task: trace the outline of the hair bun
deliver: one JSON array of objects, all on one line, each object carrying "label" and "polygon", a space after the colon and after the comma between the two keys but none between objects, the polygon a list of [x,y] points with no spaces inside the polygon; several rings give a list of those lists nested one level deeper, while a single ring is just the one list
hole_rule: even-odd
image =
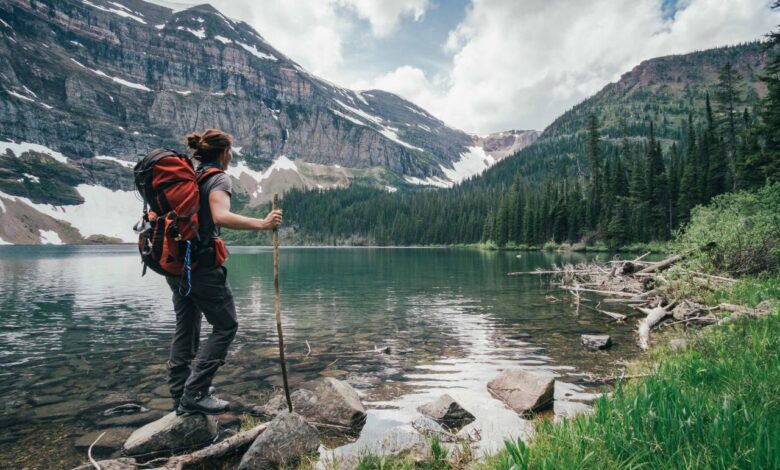
[{"label": "hair bun", "polygon": [[202,134],[195,132],[186,135],[187,146],[193,150],[197,150],[201,148],[202,144]]}]

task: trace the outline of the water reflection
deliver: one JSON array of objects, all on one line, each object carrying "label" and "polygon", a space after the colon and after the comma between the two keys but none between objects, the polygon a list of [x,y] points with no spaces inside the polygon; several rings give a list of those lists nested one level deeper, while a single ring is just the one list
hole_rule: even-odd
[{"label": "water reflection", "polygon": [[[630,325],[609,324],[597,313],[583,310],[578,313],[566,302],[551,304],[544,299],[551,287],[540,277],[507,277],[505,273],[586,258],[576,254],[487,252],[437,249],[284,249],[281,259],[283,314],[292,385],[321,376],[332,376],[351,382],[369,407],[368,421],[355,447],[370,445],[392,433],[410,433],[418,405],[447,392],[478,418],[467,427],[481,430],[485,449],[526,431],[526,423],[489,395],[484,385],[503,368],[513,366],[553,370],[565,382],[576,382],[580,373],[609,369],[614,361],[634,354]],[[132,247],[0,247],[0,397],[6,409],[0,422],[15,440],[50,430],[52,423],[62,423],[69,437],[91,430],[80,411],[121,396],[138,398],[152,408],[167,408],[163,366],[174,323],[169,290],[160,277],[152,273],[140,278],[140,263]],[[263,400],[279,383],[273,304],[271,252],[264,248],[233,248],[228,268],[239,317],[240,330],[228,362],[215,381],[221,391],[249,402]],[[616,345],[610,353],[586,353],[579,347],[579,333],[605,332],[612,335]],[[0,466],[12,460],[3,457],[33,450],[0,441]],[[570,399],[585,391],[563,384],[560,398]],[[75,464],[84,459],[72,449],[56,457]],[[381,352],[389,345],[391,354]]]}]

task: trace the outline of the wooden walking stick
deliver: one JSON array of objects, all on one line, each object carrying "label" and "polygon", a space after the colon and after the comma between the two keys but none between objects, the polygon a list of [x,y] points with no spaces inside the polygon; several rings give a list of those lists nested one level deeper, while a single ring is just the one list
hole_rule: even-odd
[{"label": "wooden walking stick", "polygon": [[[282,374],[284,390],[289,413],[293,411],[288,382],[284,345],[283,333],[281,321],[281,305],[279,279],[279,242],[278,229],[274,228],[272,233],[273,247],[274,280],[275,298],[274,306],[277,331],[278,335],[279,351]],[[278,193],[273,194],[272,210],[278,210]]]}]

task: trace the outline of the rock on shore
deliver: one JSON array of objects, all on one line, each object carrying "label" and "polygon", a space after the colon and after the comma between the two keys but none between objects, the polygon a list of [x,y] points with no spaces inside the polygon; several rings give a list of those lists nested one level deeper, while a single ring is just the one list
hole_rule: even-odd
[{"label": "rock on shore", "polygon": [[536,372],[518,368],[510,368],[502,372],[488,383],[488,390],[496,397],[501,400],[517,413],[522,415],[544,409],[553,403],[555,382],[553,374]]},{"label": "rock on shore", "polygon": [[[355,432],[361,430],[366,421],[366,411],[356,391],[348,383],[330,377],[326,377],[315,381],[293,391],[291,395],[294,411],[319,427]],[[275,416],[288,409],[284,395],[280,394],[275,396],[264,406],[255,407],[255,412],[268,416]]]},{"label": "rock on shore", "polygon": [[420,406],[417,409],[420,413],[428,417],[450,429],[458,429],[475,420],[474,415],[467,411],[448,394],[444,394],[437,399],[433,401]]},{"label": "rock on shore", "polygon": [[601,350],[609,348],[612,344],[612,338],[608,335],[594,335],[582,334],[581,337],[581,341],[584,346],[589,349],[596,350]]},{"label": "rock on shore", "polygon": [[214,439],[218,431],[218,422],[216,417],[196,414],[177,416],[174,411],[167,415],[138,429],[132,433],[123,446],[126,455],[136,455],[167,451],[174,449],[184,449],[205,444]]},{"label": "rock on shore", "polygon": [[295,468],[302,458],[306,456],[316,454],[321,442],[316,429],[297,413],[281,412],[269,424],[265,431],[258,436],[243,456],[238,468],[240,470],[250,470],[288,468]]}]

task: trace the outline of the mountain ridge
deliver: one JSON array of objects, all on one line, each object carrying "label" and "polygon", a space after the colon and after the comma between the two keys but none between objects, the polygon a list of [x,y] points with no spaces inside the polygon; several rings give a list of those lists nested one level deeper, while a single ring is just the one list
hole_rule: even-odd
[{"label": "mountain ridge", "polygon": [[[27,206],[38,222],[25,225],[17,220],[24,211],[0,211],[6,229],[0,230],[0,239],[20,244],[55,240],[40,234],[41,227],[57,232],[61,241],[71,243],[104,236],[131,242],[131,210],[136,204],[129,167],[138,156],[155,147],[180,147],[181,136],[197,128],[220,127],[235,135],[235,164],[228,169],[236,187],[235,206],[256,206],[268,200],[273,192],[283,192],[293,187],[326,189],[346,186],[358,180],[388,191],[424,185],[447,187],[487,169],[497,160],[484,152],[473,136],[449,126],[422,108],[394,94],[379,90],[351,91],[313,75],[269,43],[247,23],[227,18],[209,3],[176,10],[140,0],[109,1],[105,0],[8,0],[0,5],[0,164],[0,203]],[[121,215],[110,223],[123,225],[121,230],[100,231],[72,214],[110,210],[89,197],[111,199],[118,194]],[[290,137],[285,143],[281,136],[285,129]]]}]

